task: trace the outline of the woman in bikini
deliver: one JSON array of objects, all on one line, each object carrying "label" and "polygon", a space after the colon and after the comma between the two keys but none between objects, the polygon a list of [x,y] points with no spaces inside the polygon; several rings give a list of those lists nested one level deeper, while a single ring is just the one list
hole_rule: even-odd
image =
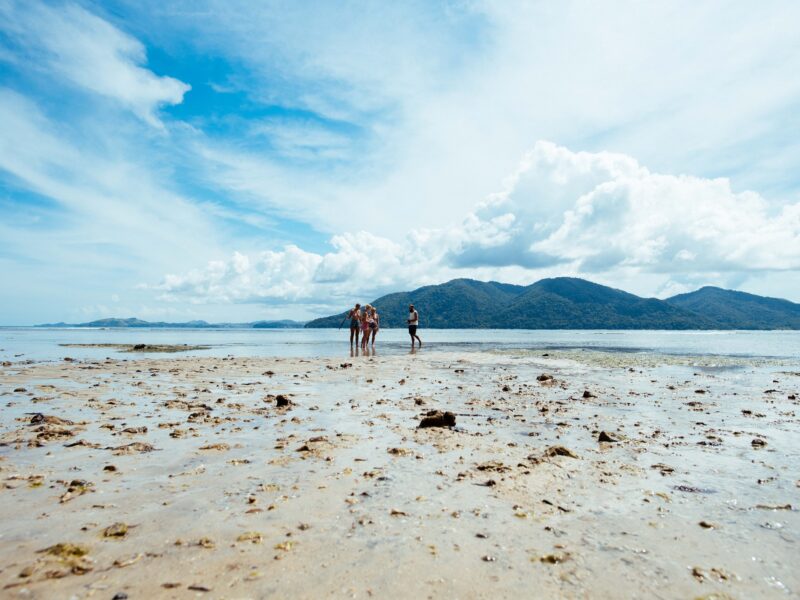
[{"label": "woman in bikini", "polygon": [[368,341],[369,341],[371,329],[371,323],[373,322],[370,305],[366,305],[361,316],[361,325],[362,339],[361,346],[362,350],[366,350]]},{"label": "woman in bikini", "polygon": [[371,344],[374,348],[375,342],[375,338],[380,326],[379,316],[376,308],[371,306],[371,313],[372,321],[370,325],[371,333]]}]

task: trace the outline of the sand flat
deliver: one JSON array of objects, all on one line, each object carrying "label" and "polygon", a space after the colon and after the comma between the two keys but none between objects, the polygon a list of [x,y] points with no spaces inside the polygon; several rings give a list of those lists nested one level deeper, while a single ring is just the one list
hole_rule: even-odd
[{"label": "sand flat", "polygon": [[[0,586],[7,597],[189,597],[228,598],[295,597],[534,597],[785,598],[800,594],[797,558],[800,539],[800,375],[783,365],[743,360],[735,364],[715,362],[570,353],[421,353],[415,355],[332,360],[180,357],[18,364],[0,369],[0,517]],[[417,429],[421,415],[434,408],[456,413],[457,427]],[[616,442],[598,442],[601,431]],[[290,405],[277,407],[279,395]]]}]

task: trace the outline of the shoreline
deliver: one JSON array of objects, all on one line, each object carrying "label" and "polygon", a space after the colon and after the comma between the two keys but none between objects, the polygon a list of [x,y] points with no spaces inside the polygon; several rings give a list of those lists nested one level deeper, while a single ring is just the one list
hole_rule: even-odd
[{"label": "shoreline", "polygon": [[[423,352],[412,355],[319,359],[174,356],[14,365],[0,370],[0,463],[2,519],[7,525],[0,549],[0,585],[11,598],[27,590],[34,597],[127,593],[132,597],[235,597],[348,595],[522,597],[535,588],[542,597],[676,597],[784,597],[800,591],[800,575],[791,569],[800,527],[800,421],[797,416],[800,375],[774,363],[745,362],[732,369],[705,371],[696,364],[638,361],[628,352],[609,364],[605,357],[445,351]],[[436,409],[455,412],[456,428],[416,429],[423,412]],[[37,551],[71,543],[87,550],[86,556],[67,558]],[[29,412],[73,423],[34,423]],[[128,526],[124,535],[103,535],[116,522]],[[275,407],[278,394],[290,399],[290,407]],[[601,430],[618,442],[598,442]]]}]

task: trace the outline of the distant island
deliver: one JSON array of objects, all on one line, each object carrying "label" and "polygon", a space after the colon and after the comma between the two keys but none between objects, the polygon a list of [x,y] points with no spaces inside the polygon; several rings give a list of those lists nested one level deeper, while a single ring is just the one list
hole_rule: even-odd
[{"label": "distant island", "polygon": [[[383,296],[371,302],[379,310],[382,328],[406,327],[407,306],[413,302],[420,314],[421,326],[429,328],[566,329],[621,329],[716,330],[747,329],[751,330],[800,329],[800,305],[786,300],[766,297],[709,286],[663,300],[642,297],[578,278],[561,277],[542,280],[527,286],[462,279],[457,279],[438,285],[425,286],[409,292],[399,292]],[[313,320],[305,324],[306,328],[338,328],[346,314],[342,313]]]},{"label": "distant island", "polygon": [[216,329],[224,328],[237,329],[283,329],[300,328],[304,327],[304,322],[289,320],[259,321],[244,323],[210,323],[200,320],[176,323],[162,322],[150,322],[134,318],[107,318],[84,323],[68,324],[63,322],[48,324],[35,325],[35,327],[48,328],[159,328]]}]

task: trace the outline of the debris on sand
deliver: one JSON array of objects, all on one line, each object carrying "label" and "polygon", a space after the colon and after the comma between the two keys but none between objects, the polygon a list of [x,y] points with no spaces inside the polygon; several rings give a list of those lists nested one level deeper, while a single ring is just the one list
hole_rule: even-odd
[{"label": "debris on sand", "polygon": [[549,457],[562,456],[578,459],[579,458],[577,454],[571,450],[563,446],[550,446],[545,452],[545,456]]},{"label": "debris on sand", "polygon": [[563,552],[556,552],[540,556],[538,559],[539,562],[547,564],[560,564],[570,559],[571,557],[570,553],[562,551]]},{"label": "debris on sand", "polygon": [[413,454],[413,452],[407,448],[397,447],[387,448],[387,452],[395,456],[407,456]]},{"label": "debris on sand", "polygon": [[548,374],[540,374],[536,379],[539,383],[551,382],[554,380],[553,376]]},{"label": "debris on sand", "polygon": [[103,532],[103,537],[110,538],[122,538],[126,536],[129,530],[129,526],[122,522],[117,522],[105,528]]},{"label": "debris on sand", "polygon": [[230,449],[229,444],[225,443],[215,443],[213,444],[207,444],[200,447],[199,450],[209,450],[226,451]]},{"label": "debris on sand", "polygon": [[81,575],[87,573],[93,569],[93,562],[89,556],[89,550],[86,546],[70,543],[59,543],[36,552],[50,558],[54,559],[65,568],[59,569],[53,569],[45,572],[45,577],[54,579],[63,577],[71,573],[77,575]]},{"label": "debris on sand", "polygon": [[261,533],[252,531],[240,534],[237,538],[236,542],[249,542],[253,544],[259,544],[263,542],[263,537]]},{"label": "debris on sand", "polygon": [[73,499],[90,491],[94,491],[94,484],[88,481],[76,479],[71,481],[66,492],[60,496],[59,503],[65,503]]},{"label": "debris on sand", "polygon": [[101,448],[101,444],[90,442],[82,438],[77,441],[65,444],[64,443],[64,447],[68,448],[77,447],[86,447],[96,449]]},{"label": "debris on sand", "polygon": [[670,466],[663,463],[658,463],[651,465],[652,470],[653,469],[659,470],[662,476],[666,476],[674,473],[674,468]]},{"label": "debris on sand", "polygon": [[58,345],[63,347],[84,348],[106,348],[116,350],[122,352],[137,353],[141,352],[146,353],[172,353],[201,350],[208,350],[212,346],[202,345],[174,344],[140,344],[88,343],[63,343]]},{"label": "debris on sand", "polygon": [[57,440],[74,436],[75,435],[75,431],[60,427],[45,424],[33,430],[37,433],[36,438],[37,442]]},{"label": "debris on sand", "polygon": [[426,413],[419,423],[418,428],[443,427],[454,427],[456,424],[456,419],[455,414],[449,411],[444,412],[437,410],[431,410]]},{"label": "debris on sand", "polygon": [[136,434],[146,434],[149,429],[145,426],[138,427],[129,427],[122,430],[122,433],[131,434],[135,435]]},{"label": "debris on sand", "polygon": [[30,420],[30,425],[46,424],[67,426],[71,426],[75,424],[74,422],[54,416],[50,415],[45,415],[42,413],[34,413]]},{"label": "debris on sand", "polygon": [[600,431],[598,438],[598,442],[615,443],[621,440],[615,435],[609,433],[605,431]]},{"label": "debris on sand", "polygon": [[147,453],[157,450],[154,446],[150,444],[142,442],[135,442],[115,447],[110,446],[105,448],[107,450],[111,450],[116,455],[123,455],[139,453]]}]

